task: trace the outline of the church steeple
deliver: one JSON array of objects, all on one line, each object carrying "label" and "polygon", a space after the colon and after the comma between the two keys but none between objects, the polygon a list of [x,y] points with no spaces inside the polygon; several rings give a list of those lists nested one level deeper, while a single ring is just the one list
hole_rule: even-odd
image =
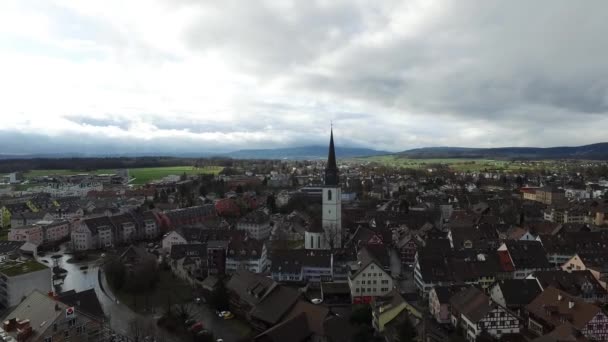
[{"label": "church steeple", "polygon": [[328,158],[326,167],[325,172],[325,186],[334,186],[338,185],[339,181],[338,169],[337,167],[335,151],[333,135],[333,126],[331,129],[330,138]]}]

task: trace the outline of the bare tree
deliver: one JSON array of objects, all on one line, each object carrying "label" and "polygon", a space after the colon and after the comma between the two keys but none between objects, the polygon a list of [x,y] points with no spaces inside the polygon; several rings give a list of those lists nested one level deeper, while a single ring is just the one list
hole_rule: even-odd
[{"label": "bare tree", "polygon": [[151,336],[156,335],[156,327],[153,320],[143,317],[139,316],[134,318],[129,321],[127,334],[134,342],[138,342],[143,340],[147,336]]}]

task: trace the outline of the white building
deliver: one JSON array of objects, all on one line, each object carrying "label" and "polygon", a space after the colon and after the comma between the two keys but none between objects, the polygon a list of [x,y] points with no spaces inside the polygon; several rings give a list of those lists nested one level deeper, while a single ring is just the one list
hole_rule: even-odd
[{"label": "white building", "polygon": [[241,219],[237,224],[237,229],[245,231],[249,237],[253,238],[257,240],[265,240],[269,237],[271,232],[270,217],[267,212],[262,209],[258,209],[248,214]]},{"label": "white building", "polygon": [[351,297],[354,303],[369,303],[373,297],[387,295],[392,290],[394,285],[392,277],[387,273],[379,263],[374,260],[371,260],[364,264],[354,273],[348,277],[348,281],[351,292]]},{"label": "white building", "polygon": [[188,242],[179,232],[174,230],[167,233],[163,236],[161,244],[161,248],[166,252],[167,252],[171,251],[171,247],[174,245],[183,244],[187,244]]},{"label": "white building", "polygon": [[0,264],[0,306],[5,308],[12,307],[20,303],[23,298],[29,295],[32,291],[37,290],[46,293],[52,291],[51,283],[52,273],[50,268],[34,260],[19,261],[13,260],[6,260]]},{"label": "white building", "polygon": [[242,240],[238,239],[230,242],[226,260],[225,270],[227,274],[232,274],[241,269],[246,269],[252,272],[257,273],[265,272],[268,265],[267,252],[265,244],[261,241],[250,239]]}]

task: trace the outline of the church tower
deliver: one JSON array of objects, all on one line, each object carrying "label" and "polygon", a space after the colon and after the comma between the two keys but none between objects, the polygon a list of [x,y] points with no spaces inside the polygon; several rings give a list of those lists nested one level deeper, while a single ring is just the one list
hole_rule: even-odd
[{"label": "church tower", "polygon": [[342,248],[342,243],[341,207],[341,189],[339,179],[339,172],[337,167],[334,143],[333,134],[333,129],[332,127],[330,138],[328,159],[325,171],[324,184],[322,192],[322,214],[323,244],[324,249]]}]

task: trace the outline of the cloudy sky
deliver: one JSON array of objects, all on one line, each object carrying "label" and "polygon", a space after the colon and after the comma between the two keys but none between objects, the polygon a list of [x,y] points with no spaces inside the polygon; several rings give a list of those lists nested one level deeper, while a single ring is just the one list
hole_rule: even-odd
[{"label": "cloudy sky", "polygon": [[191,152],[326,144],[331,119],[334,123],[337,144],[397,151],[424,146],[532,146],[575,145],[608,140],[608,19],[608,1],[487,1],[397,1],[318,0],[298,1],[106,0],[102,1],[4,0],[0,2],[0,153],[97,152]]}]

